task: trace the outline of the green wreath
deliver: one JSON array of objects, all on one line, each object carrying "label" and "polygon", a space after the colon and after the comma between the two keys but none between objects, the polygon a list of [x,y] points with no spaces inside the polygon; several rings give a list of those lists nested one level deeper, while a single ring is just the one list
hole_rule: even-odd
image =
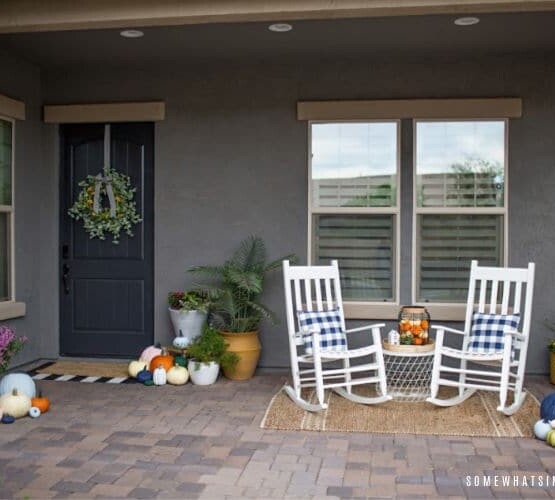
[{"label": "green wreath", "polygon": [[[82,188],[75,203],[68,211],[68,215],[74,219],[83,221],[83,226],[90,238],[106,239],[106,233],[112,233],[112,243],[118,244],[121,232],[125,232],[128,236],[133,236],[132,226],[142,221],[136,210],[136,205],[134,199],[135,188],[130,187],[130,177],[120,173],[106,165],[97,176],[89,175],[77,185]],[[108,197],[108,207],[102,200]]]}]

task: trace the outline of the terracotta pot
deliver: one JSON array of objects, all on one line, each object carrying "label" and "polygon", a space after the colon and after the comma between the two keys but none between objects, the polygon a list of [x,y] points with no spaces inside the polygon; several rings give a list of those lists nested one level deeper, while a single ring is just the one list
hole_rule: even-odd
[{"label": "terracotta pot", "polygon": [[254,374],[260,356],[261,346],[259,339],[258,331],[239,333],[235,333],[220,331],[221,334],[228,345],[228,351],[237,353],[240,359],[234,368],[223,368],[224,375],[231,380],[246,380],[251,378]]}]

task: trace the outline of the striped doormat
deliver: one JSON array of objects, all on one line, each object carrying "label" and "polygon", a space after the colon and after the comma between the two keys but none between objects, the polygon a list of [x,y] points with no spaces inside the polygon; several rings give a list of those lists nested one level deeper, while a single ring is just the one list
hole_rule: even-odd
[{"label": "striped doormat", "polygon": [[35,380],[69,381],[87,383],[133,384],[138,382],[135,379],[129,376],[127,371],[128,363],[114,362],[95,362],[87,361],[60,360],[45,363],[26,372]]}]

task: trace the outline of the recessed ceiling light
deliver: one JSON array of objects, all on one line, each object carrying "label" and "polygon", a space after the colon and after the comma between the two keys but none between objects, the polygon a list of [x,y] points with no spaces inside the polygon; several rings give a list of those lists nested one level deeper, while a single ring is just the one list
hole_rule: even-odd
[{"label": "recessed ceiling light", "polygon": [[456,19],[455,19],[454,23],[459,26],[469,26],[477,24],[480,22],[480,19],[476,17],[461,17]]},{"label": "recessed ceiling light", "polygon": [[139,38],[144,36],[144,34],[142,31],[134,29],[128,29],[120,32],[120,36],[127,38]]},{"label": "recessed ceiling light", "polygon": [[268,26],[269,31],[278,32],[282,33],[283,32],[287,32],[292,30],[292,25],[287,23],[276,23]]}]

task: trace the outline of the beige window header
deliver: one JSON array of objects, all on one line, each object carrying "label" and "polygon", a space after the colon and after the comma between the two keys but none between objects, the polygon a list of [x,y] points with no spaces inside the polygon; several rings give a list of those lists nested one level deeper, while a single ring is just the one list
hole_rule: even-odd
[{"label": "beige window header", "polygon": [[160,121],[165,119],[165,102],[161,101],[153,101],[151,102],[113,103],[95,104],[48,105],[44,105],[44,122],[49,123],[89,123],[124,122]]},{"label": "beige window header", "polygon": [[297,105],[297,120],[333,120],[399,119],[406,118],[426,119],[487,118],[517,118],[522,116],[522,98],[471,98],[455,99],[417,99],[337,101],[300,101]]},{"label": "beige window header", "polygon": [[20,120],[25,120],[25,103],[0,94],[0,115]]}]

